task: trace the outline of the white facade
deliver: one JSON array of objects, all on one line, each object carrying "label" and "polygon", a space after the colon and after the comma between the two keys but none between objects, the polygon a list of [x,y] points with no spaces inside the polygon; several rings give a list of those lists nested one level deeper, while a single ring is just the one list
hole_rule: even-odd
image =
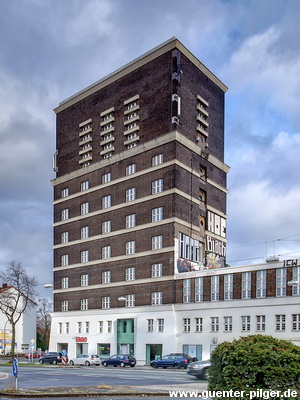
[{"label": "white facade", "polygon": [[[228,282],[228,276],[233,277],[232,289],[242,292],[242,274],[250,271],[257,281],[252,280],[252,298],[247,299],[237,298],[230,300],[209,300],[195,302],[193,298],[188,299],[187,303],[126,308],[123,307],[103,310],[91,310],[53,313],[50,346],[50,351],[57,351],[66,348],[70,358],[81,352],[98,353],[102,357],[116,353],[118,349],[124,353],[129,352],[127,345],[117,347],[120,326],[120,321],[132,321],[134,336],[134,354],[139,364],[149,363],[151,357],[166,354],[170,352],[184,352],[200,359],[208,359],[212,350],[220,343],[224,341],[230,341],[249,334],[262,334],[271,335],[280,339],[290,340],[300,346],[300,307],[299,285],[286,279],[280,280],[281,272],[285,276],[293,276],[300,268],[295,260],[291,264],[283,261],[279,262],[199,271],[181,274],[177,274],[174,279],[188,280],[197,277],[222,277],[222,281]],[[265,294],[258,292],[260,271],[265,271],[269,278],[265,281],[266,289]],[[267,290],[273,286],[275,296],[269,296]],[[228,286],[223,285],[222,291],[228,290]],[[224,294],[219,293],[221,299],[225,298]],[[258,294],[254,298],[253,293]]]}]

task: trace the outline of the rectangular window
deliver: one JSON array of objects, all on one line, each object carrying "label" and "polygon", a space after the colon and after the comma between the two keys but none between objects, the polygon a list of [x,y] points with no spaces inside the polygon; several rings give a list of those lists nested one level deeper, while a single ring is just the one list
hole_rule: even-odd
[{"label": "rectangular window", "polygon": [[112,321],[107,321],[107,333],[112,333]]},{"label": "rectangular window", "polygon": [[242,275],[242,299],[250,299],[251,297],[251,272],[243,272]]},{"label": "rectangular window", "polygon": [[127,176],[136,173],[136,164],[131,164],[127,166],[126,167],[126,174]]},{"label": "rectangular window", "polygon": [[77,333],[80,334],[82,333],[82,323],[81,322],[77,322]]},{"label": "rectangular window", "polygon": [[199,278],[195,278],[195,302],[202,302],[203,300],[203,277],[197,277]]},{"label": "rectangular window", "polygon": [[163,237],[161,234],[160,236],[156,236],[152,237],[152,250],[161,249],[163,246]]},{"label": "rectangular window", "polygon": [[81,239],[85,239],[89,237],[89,227],[87,226],[85,226],[81,228]]},{"label": "rectangular window", "polygon": [[67,232],[62,232],[61,235],[61,241],[62,245],[63,243],[67,243],[69,240],[69,233]]},{"label": "rectangular window", "polygon": [[69,286],[69,278],[67,277],[63,277],[61,280],[61,288],[63,289],[67,289]]},{"label": "rectangular window", "polygon": [[195,318],[195,331],[199,333],[202,332],[203,332],[203,318],[199,317]]},{"label": "rectangular window", "polygon": [[126,216],[126,228],[131,228],[136,226],[136,214],[133,214]]},{"label": "rectangular window", "polygon": [[296,266],[298,267],[293,267],[293,271],[292,280],[293,281],[298,283],[294,285],[292,287],[292,294],[293,296],[297,296],[300,295],[300,267]]},{"label": "rectangular window", "polygon": [[292,330],[295,331],[299,331],[300,329],[300,314],[293,314],[292,317]]},{"label": "rectangular window", "polygon": [[67,188],[65,188],[61,190],[61,198],[64,198],[69,196],[69,189]]},{"label": "rectangular window", "polygon": [[130,241],[125,243],[125,254],[128,255],[135,254],[135,241]]},{"label": "rectangular window", "polygon": [[224,300],[232,300],[233,298],[233,274],[228,274],[224,275]]},{"label": "rectangular window", "polygon": [[126,202],[130,202],[131,201],[136,200],[136,188],[131,188],[126,190]]},{"label": "rectangular window", "polygon": [[162,275],[162,263],[158,263],[160,264],[152,264],[151,268],[152,272],[152,278],[159,277],[163,276]]},{"label": "rectangular window", "polygon": [[162,153],[157,155],[156,155],[152,157],[152,166],[157,166],[163,163],[163,155]]},{"label": "rectangular window", "polygon": [[232,332],[232,316],[227,316],[225,317],[224,318],[224,332]]},{"label": "rectangular window", "polygon": [[81,206],[81,215],[84,215],[89,213],[89,202],[84,202],[86,203],[82,203]]},{"label": "rectangular window", "polygon": [[159,207],[159,208],[152,209],[152,222],[155,222],[163,220],[163,207]]},{"label": "rectangular window", "polygon": [[61,306],[61,310],[64,312],[68,311],[69,306],[68,301],[69,300],[64,300],[63,302],[62,300]]},{"label": "rectangular window", "polygon": [[183,332],[186,333],[190,332],[191,328],[191,323],[190,318],[183,318]]},{"label": "rectangular window", "polygon": [[109,309],[110,307],[110,297],[108,296],[104,296],[106,297],[102,297],[102,309]]},{"label": "rectangular window", "polygon": [[69,334],[69,326],[70,326],[69,322],[66,322],[65,325],[65,334]]},{"label": "rectangular window", "polygon": [[65,209],[61,210],[61,221],[68,220],[69,218],[69,209]]},{"label": "rectangular window", "polygon": [[151,305],[161,305],[162,303],[162,292],[152,292],[151,295]]},{"label": "rectangular window", "polygon": [[103,332],[103,321],[98,321],[98,333],[102,334]]},{"label": "rectangular window", "polygon": [[159,179],[152,182],[152,194],[156,194],[159,193],[163,191],[163,179]]},{"label": "rectangular window", "polygon": [[134,307],[135,305],[135,294],[129,294],[125,296],[126,300],[125,301],[125,307]]},{"label": "rectangular window", "polygon": [[287,272],[286,268],[276,269],[276,297],[285,297],[286,295],[286,288],[287,282],[286,278],[287,276]]},{"label": "rectangular window", "polygon": [[259,331],[265,331],[266,325],[266,319],[265,315],[257,315],[256,318],[256,330]]},{"label": "rectangular window", "polygon": [[86,286],[88,286],[89,279],[89,275],[88,274],[85,274],[81,275],[81,287]]},{"label": "rectangular window", "polygon": [[190,303],[191,301],[191,279],[184,279],[183,282],[183,303]]},{"label": "rectangular window", "polygon": [[102,259],[107,259],[111,257],[111,246],[106,246],[102,248]]},{"label": "rectangular window", "polygon": [[212,276],[211,279],[211,301],[218,301],[219,299],[219,277],[218,275],[216,276]]},{"label": "rectangular window", "polygon": [[58,334],[62,334],[62,324],[60,321],[58,324]]},{"label": "rectangular window", "polygon": [[104,196],[102,199],[102,207],[103,209],[111,207],[111,195],[107,195],[109,196]]},{"label": "rectangular window", "polygon": [[89,251],[87,250],[83,251],[82,250],[80,254],[81,256],[81,263],[84,263],[89,261]]},{"label": "rectangular window", "polygon": [[241,330],[245,332],[247,331],[248,333],[250,330],[250,316],[241,316]]},{"label": "rectangular window", "polygon": [[125,279],[126,281],[130,281],[135,280],[135,267],[128,267],[130,268],[126,268],[125,273]]},{"label": "rectangular window", "polygon": [[164,332],[164,320],[163,318],[159,318],[157,321],[158,325],[158,332]]},{"label": "rectangular window", "polygon": [[153,321],[154,323],[153,319],[148,319],[147,322],[147,331],[149,332],[153,332],[154,325]]},{"label": "rectangular window", "polygon": [[66,255],[62,255],[61,258],[61,266],[65,266],[69,265],[69,256],[67,253]]},{"label": "rectangular window", "polygon": [[102,284],[106,284],[111,282],[111,271],[103,271],[102,274]]},{"label": "rectangular window", "polygon": [[211,317],[211,332],[218,332],[219,330],[219,317]]},{"label": "rectangular window", "polygon": [[276,331],[285,331],[286,325],[286,315],[280,314],[279,315],[275,315],[275,323]]},{"label": "rectangular window", "polygon": [[81,310],[88,310],[88,299],[81,299]]},{"label": "rectangular window", "polygon": [[256,271],[256,297],[259,298],[265,298],[266,296],[266,270]]},{"label": "rectangular window", "polygon": [[85,321],[84,326],[84,333],[88,334],[90,329],[90,323],[87,321]]},{"label": "rectangular window", "polygon": [[102,234],[110,233],[111,231],[111,221],[104,221],[102,224]]},{"label": "rectangular window", "polygon": [[105,184],[111,182],[111,172],[107,173],[102,175],[102,184]]},{"label": "rectangular window", "polygon": [[80,190],[83,191],[88,190],[89,188],[89,181],[87,180],[82,182],[81,181]]}]

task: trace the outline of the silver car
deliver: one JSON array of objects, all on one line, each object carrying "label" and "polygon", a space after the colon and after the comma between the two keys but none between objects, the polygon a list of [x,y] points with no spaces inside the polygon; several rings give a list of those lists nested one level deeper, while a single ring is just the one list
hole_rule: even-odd
[{"label": "silver car", "polygon": [[95,365],[99,366],[100,364],[100,357],[99,359],[98,355],[89,355],[85,354],[83,355],[79,355],[79,356],[75,358],[71,358],[69,361],[69,365],[84,365],[86,366]]},{"label": "silver car", "polygon": [[194,376],[199,379],[207,380],[209,375],[209,368],[211,365],[210,359],[205,361],[199,361],[188,364],[187,369],[187,373]]}]

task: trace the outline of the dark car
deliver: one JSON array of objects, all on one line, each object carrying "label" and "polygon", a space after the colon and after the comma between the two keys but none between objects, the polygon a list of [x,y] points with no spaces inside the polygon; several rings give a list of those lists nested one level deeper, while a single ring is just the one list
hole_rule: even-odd
[{"label": "dark car", "polygon": [[136,359],[133,357],[127,354],[115,354],[110,357],[105,359],[101,362],[104,367],[107,367],[108,365],[112,365],[115,367],[119,365],[122,367],[128,366],[133,367],[136,365]]},{"label": "dark car", "polygon": [[58,352],[47,352],[49,353],[45,353],[45,355],[39,358],[39,363],[41,364],[48,363],[56,365],[54,364],[62,363],[62,354]]},{"label": "dark car", "polygon": [[188,364],[196,360],[192,357],[188,355],[181,353],[172,353],[155,360],[152,360],[150,363],[151,367],[156,368],[160,367],[165,368],[171,367],[180,369],[181,368],[187,368]]},{"label": "dark car", "polygon": [[194,376],[199,379],[207,380],[209,375],[209,368],[211,365],[210,359],[205,361],[199,361],[191,363],[188,366],[187,373]]}]

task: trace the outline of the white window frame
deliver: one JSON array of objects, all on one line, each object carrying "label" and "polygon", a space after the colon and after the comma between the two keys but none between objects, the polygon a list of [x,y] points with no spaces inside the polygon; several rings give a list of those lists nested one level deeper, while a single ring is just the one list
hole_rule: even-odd
[{"label": "white window frame", "polygon": [[196,317],[195,320],[195,332],[200,333],[204,332],[203,331],[203,318],[201,317]]},{"label": "white window frame", "polygon": [[127,165],[126,168],[126,176],[132,175],[132,174],[136,173],[136,165],[134,162],[133,164]]},{"label": "white window frame", "polygon": [[125,193],[126,193],[126,202],[130,202],[136,200],[136,188],[135,187],[127,189]]},{"label": "white window frame", "polygon": [[68,277],[64,277],[62,278],[61,279],[61,289],[65,289],[69,288],[69,279]]},{"label": "white window frame", "polygon": [[69,241],[69,232],[62,232],[61,235],[61,244],[68,243]]},{"label": "white window frame", "polygon": [[242,275],[242,299],[251,299],[251,272],[243,272]]},{"label": "white window frame", "polygon": [[155,194],[163,192],[164,188],[163,190],[164,185],[163,180],[161,177],[160,179],[153,181],[152,182],[152,194]]},{"label": "white window frame", "polygon": [[164,162],[163,159],[163,153],[159,153],[161,154],[158,154],[152,157],[152,166],[156,166],[160,165]]},{"label": "white window frame", "polygon": [[264,315],[256,315],[256,331],[261,332],[265,332],[266,328],[266,316]]},{"label": "white window frame", "polygon": [[105,296],[101,298],[102,309],[110,309],[111,305],[111,300],[110,296]]},{"label": "white window frame", "polygon": [[189,333],[191,330],[191,319],[189,318],[183,318],[183,332],[185,333]]},{"label": "white window frame", "polygon": [[84,202],[86,203],[82,203],[81,206],[81,215],[85,215],[89,213],[89,202]]},{"label": "white window frame", "polygon": [[219,301],[220,297],[219,293],[220,285],[220,276],[218,275],[214,275],[216,276],[211,276],[211,301]]},{"label": "white window frame", "polygon": [[87,180],[82,182],[81,181],[80,189],[81,191],[85,191],[89,189],[89,181]]},{"label": "white window frame", "polygon": [[230,274],[225,274],[224,277],[224,300],[233,300],[233,275],[232,273]]},{"label": "white window frame", "polygon": [[292,331],[300,331],[300,314],[292,314]]},{"label": "white window frame", "polygon": [[156,250],[164,248],[163,247],[163,235],[159,235],[157,236],[153,236],[152,239],[152,250]]},{"label": "white window frame", "polygon": [[192,283],[191,279],[188,278],[183,280],[183,303],[191,303],[191,283]]},{"label": "white window frame", "polygon": [[161,333],[164,332],[164,318],[158,318],[157,321],[157,332]]},{"label": "white window frame", "polygon": [[214,332],[219,332],[219,317],[211,317],[211,332],[216,333]]},{"label": "white window frame", "polygon": [[251,319],[249,315],[245,316],[241,316],[241,331],[244,332],[250,332],[251,328]]},{"label": "white window frame", "polygon": [[111,172],[109,172],[102,175],[102,184],[105,184],[111,182]]},{"label": "white window frame", "polygon": [[110,233],[111,231],[111,220],[106,220],[108,221],[103,221],[102,224],[102,234]]},{"label": "white window frame", "polygon": [[127,215],[126,218],[126,227],[127,229],[132,228],[136,226],[136,214],[130,214],[132,215]]},{"label": "white window frame", "polygon": [[125,280],[127,281],[131,281],[135,280],[135,267],[129,267],[125,269]]},{"label": "white window frame", "polygon": [[201,302],[203,302],[203,277],[198,277],[196,278],[195,279],[195,301],[196,303]]},{"label": "white window frame", "polygon": [[162,292],[152,292],[151,295],[151,305],[153,306],[157,305],[161,305],[163,304],[162,301]]},{"label": "white window frame", "polygon": [[126,298],[125,303],[125,307],[129,308],[134,307],[135,307],[135,294],[128,294],[124,297]]},{"label": "white window frame", "polygon": [[287,280],[287,269],[285,268],[279,268],[281,269],[276,269],[276,297],[284,297],[286,296]]},{"label": "white window frame", "polygon": [[151,268],[152,278],[154,278],[161,277],[162,275],[162,269],[163,265],[162,263],[158,263],[156,264],[152,264]]},{"label": "white window frame", "polygon": [[81,227],[81,239],[85,239],[89,237],[89,226],[83,226],[85,227]]},{"label": "white window frame", "polygon": [[256,272],[256,298],[265,298],[266,296],[266,270],[261,270]]},{"label": "white window frame", "polygon": [[152,209],[152,222],[155,222],[163,220],[163,212],[164,208],[163,207],[160,207]]},{"label": "white window frame", "polygon": [[62,312],[66,312],[69,311],[69,304],[68,300],[63,300],[61,304],[61,308]]},{"label": "white window frame", "polygon": [[61,266],[68,266],[69,264],[69,255],[67,254],[65,254],[61,256]]},{"label": "white window frame", "polygon": [[153,332],[154,330],[154,320],[152,319],[147,319],[147,332]]},{"label": "white window frame", "polygon": [[278,331],[285,331],[286,327],[286,315],[284,314],[276,314],[275,317],[275,330]]},{"label": "white window frame", "polygon": [[111,271],[103,271],[102,274],[102,284],[107,284],[111,282]]},{"label": "white window frame", "polygon": [[61,190],[61,198],[65,198],[69,196],[69,188],[65,188]]},{"label": "white window frame", "polygon": [[292,295],[295,296],[299,296],[300,294],[300,267],[298,266],[294,266],[292,270],[293,274],[292,276],[292,280],[296,282],[299,282],[299,284],[293,285],[292,288]]},{"label": "white window frame", "polygon": [[125,243],[125,253],[126,255],[130,255],[135,254],[135,243],[136,245],[135,241],[130,241]]},{"label": "white window frame", "polygon": [[112,200],[111,195],[107,195],[107,196],[102,197],[102,209],[110,208],[112,203]]},{"label": "white window frame", "polygon": [[80,302],[81,306],[80,309],[83,310],[88,310],[88,300],[86,297],[85,299],[81,299]]},{"label": "white window frame", "polygon": [[61,221],[64,221],[69,219],[69,209],[65,209],[61,210]]},{"label": "white window frame", "polygon": [[106,259],[111,258],[111,246],[104,246],[102,249],[102,259]]},{"label": "white window frame", "polygon": [[87,274],[82,274],[80,277],[81,288],[82,287],[84,287],[89,285],[89,275]]},{"label": "white window frame", "polygon": [[79,262],[84,263],[89,262],[89,250],[84,250],[80,252],[80,257],[81,261]]},{"label": "white window frame", "polygon": [[233,322],[232,316],[224,316],[224,332],[232,332]]}]

